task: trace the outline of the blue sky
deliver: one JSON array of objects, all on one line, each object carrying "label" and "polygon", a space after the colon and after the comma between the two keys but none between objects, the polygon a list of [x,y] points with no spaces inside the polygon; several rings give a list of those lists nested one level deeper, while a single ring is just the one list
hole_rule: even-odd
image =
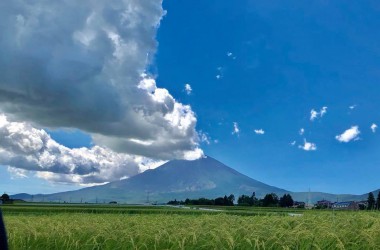
[{"label": "blue sky", "polygon": [[[205,141],[192,145],[192,127],[186,130],[187,135],[179,144],[167,146],[167,150],[179,153],[169,155],[154,147],[146,149],[114,140],[102,124],[91,126],[92,112],[85,112],[90,122],[81,122],[80,116],[74,118],[58,112],[62,107],[53,110],[55,114],[41,120],[40,109],[32,109],[26,114],[11,108],[2,110],[7,116],[15,117],[16,121],[26,121],[46,130],[54,141],[68,148],[91,147],[98,145],[110,147],[116,151],[152,157],[148,152],[155,152],[156,158],[166,160],[179,157],[198,147],[206,154],[251,177],[265,183],[293,191],[317,191],[359,194],[380,188],[377,176],[380,172],[380,130],[371,129],[371,125],[380,123],[380,87],[378,83],[380,79],[380,33],[376,31],[380,24],[380,5],[374,1],[347,2],[343,1],[317,1],[305,2],[295,1],[285,4],[281,1],[242,1],[236,2],[215,0],[165,0],[162,8],[167,11],[157,30],[147,33],[159,44],[154,47],[150,41],[142,52],[151,52],[150,63],[145,65],[147,73],[154,78],[158,87],[167,90],[173,98],[169,102],[177,104],[189,104],[198,121],[191,123]],[[4,167],[0,168],[1,188],[10,193],[25,192],[50,192],[77,189],[79,183],[63,184],[49,177],[37,178],[32,172],[28,172],[28,178],[17,177]],[[112,98],[106,104],[98,104],[106,111],[112,109],[116,114],[110,113],[111,118],[95,115],[102,121],[114,121],[119,117],[116,112],[122,106]],[[87,106],[78,95],[70,94],[67,98],[70,108],[71,100],[77,104],[72,110]],[[147,139],[135,131],[120,131],[119,135],[140,140]],[[94,59],[84,56],[75,60],[95,65],[105,52]],[[102,90],[91,95],[87,99],[103,97]],[[311,110],[318,112],[317,117],[311,121]],[[158,136],[152,136],[149,141],[160,141]],[[185,89],[185,83],[191,86],[190,94]],[[57,71],[68,72],[60,68],[53,71],[55,78]],[[0,72],[7,68],[0,62]],[[7,48],[7,43],[0,42],[0,46]],[[50,95],[58,93],[53,87]],[[104,179],[90,179],[99,183]],[[125,62],[124,67],[135,67]],[[117,94],[109,90],[111,97]],[[234,123],[239,130],[234,132]],[[126,94],[128,100],[134,98]],[[138,105],[149,105],[145,102]]]}]

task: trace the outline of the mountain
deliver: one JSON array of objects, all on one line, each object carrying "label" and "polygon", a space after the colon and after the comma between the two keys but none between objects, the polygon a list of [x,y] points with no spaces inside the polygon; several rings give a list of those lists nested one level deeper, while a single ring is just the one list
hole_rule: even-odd
[{"label": "mountain", "polygon": [[[279,197],[286,193],[290,193],[294,200],[307,202],[310,198],[311,203],[324,199],[332,201],[363,200],[367,199],[368,194],[358,195],[343,194],[341,195],[316,192],[292,192],[262,183],[238,172],[209,156],[194,161],[178,160],[170,161],[155,169],[149,170],[125,180],[115,181],[104,185],[85,188],[79,190],[45,195],[40,194],[34,195],[24,194],[12,195],[12,198],[18,199],[38,201],[73,202],[104,202],[115,201],[129,204],[151,202],[165,203],[170,200],[184,200],[187,198],[214,198],[226,195],[233,194],[237,197],[243,194],[250,195],[255,192],[256,196],[260,198],[269,193],[276,193]],[[378,189],[373,194],[377,195]]]},{"label": "mountain", "polygon": [[[40,201],[95,202],[102,202],[117,201],[123,203],[143,203],[149,200],[151,202],[166,202],[173,199],[182,200],[189,198],[214,198],[225,195],[234,194],[236,197],[242,194],[251,194],[256,191],[256,196],[260,197],[272,192],[281,195],[290,192],[285,190],[262,183],[240,173],[233,169],[210,157],[206,157],[194,161],[178,160],[170,161],[155,169],[149,170],[128,179],[112,182],[105,185],[85,188],[79,190],[45,195],[33,195],[33,201]],[[12,198],[18,198],[19,196],[25,199],[27,194],[13,195]]]}]

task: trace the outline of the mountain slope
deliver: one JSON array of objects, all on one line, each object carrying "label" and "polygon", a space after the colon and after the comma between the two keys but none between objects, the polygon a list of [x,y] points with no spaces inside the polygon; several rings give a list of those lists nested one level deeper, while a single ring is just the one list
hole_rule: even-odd
[{"label": "mountain slope", "polygon": [[143,203],[148,200],[152,202],[166,202],[172,199],[176,199],[197,198],[201,197],[210,198],[232,194],[236,196],[243,194],[252,194],[253,191],[259,197],[272,192],[282,195],[288,191],[262,183],[246,176],[210,157],[206,157],[194,161],[176,160],[170,161],[155,169],[146,171],[128,179],[112,182],[105,185],[81,189],[76,191],[65,192],[47,195],[35,195],[34,200],[54,201],[89,202],[107,202],[113,200],[124,203]]},{"label": "mountain slope", "polygon": [[[286,193],[290,193],[294,200],[307,202],[310,196],[311,203],[324,199],[332,201],[363,200],[367,199],[368,194],[358,195],[343,194],[341,195],[317,192],[291,192],[272,186],[260,182],[240,173],[233,169],[210,157],[206,157],[194,161],[176,160],[170,161],[155,169],[146,171],[128,179],[112,182],[104,185],[86,188],[74,191],[64,192],[46,195],[32,195],[25,194],[13,195],[11,198],[37,201],[74,202],[102,202],[116,201],[120,203],[139,203],[152,202],[165,203],[170,200],[183,200],[187,198],[214,198],[230,194],[234,194],[236,198],[242,194],[250,195],[254,191],[257,197],[261,198],[268,193],[276,193],[279,197]],[[374,191],[375,198],[379,190]]]}]

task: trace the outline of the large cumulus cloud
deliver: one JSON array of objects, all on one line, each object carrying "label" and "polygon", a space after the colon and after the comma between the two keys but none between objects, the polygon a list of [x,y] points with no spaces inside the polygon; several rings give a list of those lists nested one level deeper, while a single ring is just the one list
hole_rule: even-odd
[{"label": "large cumulus cloud", "polygon": [[[197,134],[195,130],[196,118],[190,107],[178,103],[166,89],[157,88],[155,80],[144,74],[146,68],[156,50],[157,44],[155,37],[157,28],[164,13],[160,1],[145,0],[49,1],[35,1],[18,0],[14,1],[3,1],[0,5],[0,23],[1,27],[0,48],[0,97],[1,110],[15,119],[32,122],[41,126],[54,127],[74,127],[94,134],[95,142],[107,144],[115,150],[122,151],[131,151],[137,154],[148,154],[163,158],[184,157],[186,151],[197,149]],[[140,82],[150,82],[148,87]]]},{"label": "large cumulus cloud", "polygon": [[[198,145],[199,138],[195,128],[197,120],[191,107],[177,102],[166,89],[157,87],[155,79],[147,74],[146,69],[151,62],[157,47],[156,34],[161,18],[165,15],[161,0],[93,0],[78,1],[74,0],[39,1],[15,0],[0,2],[0,111],[13,121],[25,122],[36,128],[77,128],[92,135],[94,142],[98,146],[91,149],[79,149],[70,151],[72,161],[81,161],[85,154],[102,155],[103,148],[109,148],[117,152],[114,157],[119,157],[118,153],[164,160],[175,158],[195,159],[204,154]],[[2,158],[0,164],[23,168],[33,160],[35,148],[49,143],[54,144],[51,140],[42,141],[28,137],[30,141],[18,148],[6,139],[1,145]],[[58,162],[49,168],[49,172],[84,176],[94,171],[99,161],[94,159],[93,164],[86,165],[68,162]],[[45,160],[42,154],[30,170],[37,170],[37,164]],[[49,149],[58,149],[58,145],[49,145]],[[35,138],[44,138],[48,135],[40,135]],[[112,172],[119,172],[114,167]]]},{"label": "large cumulus cloud", "polygon": [[106,148],[95,146],[91,148],[77,148],[71,149],[59,144],[55,141],[42,129],[37,129],[26,123],[12,122],[8,121],[4,115],[0,115],[0,156],[0,162],[5,165],[11,166],[9,169],[11,173],[24,177],[28,176],[26,171],[37,171],[39,177],[54,181],[60,182],[79,183],[102,183],[130,177],[151,167],[156,167],[160,161],[153,161],[147,158],[121,153],[116,153]]}]

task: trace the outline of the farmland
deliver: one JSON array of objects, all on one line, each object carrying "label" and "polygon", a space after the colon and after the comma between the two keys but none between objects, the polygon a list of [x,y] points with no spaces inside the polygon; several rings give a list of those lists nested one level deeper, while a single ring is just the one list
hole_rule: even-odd
[{"label": "farmland", "polygon": [[[364,211],[351,212],[335,211],[316,211],[233,207],[227,209],[219,207],[215,211],[211,210],[189,209],[159,206],[59,205],[9,205],[1,207],[8,232],[9,242],[11,249],[376,249],[380,244],[380,213]],[[294,214],[303,216],[289,216]]]}]

